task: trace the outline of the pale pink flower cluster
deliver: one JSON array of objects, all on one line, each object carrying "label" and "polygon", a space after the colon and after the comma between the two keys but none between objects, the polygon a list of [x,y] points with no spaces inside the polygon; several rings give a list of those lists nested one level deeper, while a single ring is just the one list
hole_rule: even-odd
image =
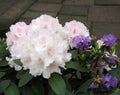
[{"label": "pale pink flower cluster", "polygon": [[83,36],[89,36],[90,37],[89,31],[88,30],[86,26],[82,23],[78,21],[74,20],[73,20],[69,22],[66,22],[64,28],[67,29],[65,30],[69,32],[69,40],[71,48],[75,47],[75,37],[78,36],[82,35]]},{"label": "pale pink flower cluster", "polygon": [[[44,78],[49,78],[51,74],[51,73],[56,72],[61,74],[61,72],[60,67],[65,68],[65,63],[71,60],[71,55],[72,54],[68,53],[69,46],[68,42],[65,37],[66,37],[66,33],[65,30],[59,22],[57,18],[54,18],[50,16],[46,15],[43,15],[31,21],[30,25],[27,25],[23,22],[19,22],[14,25],[13,24],[10,28],[10,31],[6,34],[7,36],[7,45],[9,50],[11,54],[11,58],[7,58],[8,62],[9,65],[17,70],[21,70],[23,68],[24,70],[29,69],[31,75],[35,76],[43,75]],[[20,59],[20,62],[21,60],[23,66],[22,67],[14,63],[14,59],[15,61],[16,59]]]},{"label": "pale pink flower cluster", "polygon": [[19,59],[21,55],[21,51],[24,44],[24,42],[27,36],[27,34],[29,30],[28,25],[27,25],[23,22],[19,22],[14,25],[11,25],[10,30],[7,34],[6,32],[7,39],[6,40],[8,48],[11,54],[11,58],[6,58],[9,62],[7,63],[11,66],[9,67],[14,67],[17,71],[22,69],[22,67],[16,64],[15,64],[13,60],[18,59]]},{"label": "pale pink flower cluster", "polygon": [[[50,77],[52,73],[56,72],[61,74],[61,69],[59,68],[65,68],[65,63],[71,60],[71,53],[68,53],[69,47],[71,43],[73,43],[74,38],[78,35],[82,35],[89,36],[89,33],[86,27],[82,23],[75,21],[67,22],[64,27],[60,24],[57,18],[54,18],[48,15],[41,15],[41,16],[37,18],[32,20],[32,22],[28,25],[27,25],[23,22],[19,22],[14,25],[13,24],[10,28],[10,30],[7,34],[6,32],[7,38],[7,42],[8,50],[9,50],[11,54],[11,58],[6,58],[8,61],[8,63],[10,66],[15,68],[15,70],[22,70],[20,69],[26,70],[28,69],[33,76],[37,76],[41,75],[45,78],[49,78]],[[15,60],[19,58],[22,63],[22,66],[20,66],[14,63],[14,59]]]}]

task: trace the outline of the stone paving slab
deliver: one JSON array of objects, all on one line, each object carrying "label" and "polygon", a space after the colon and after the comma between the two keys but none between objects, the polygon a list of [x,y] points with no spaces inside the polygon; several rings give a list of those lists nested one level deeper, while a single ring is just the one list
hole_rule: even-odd
[{"label": "stone paving slab", "polygon": [[93,5],[94,4],[94,0],[64,0],[63,4],[68,5]]},{"label": "stone paving slab", "polygon": [[100,22],[102,23],[98,22],[94,22],[92,25],[92,31],[91,29],[92,34],[98,36],[96,37],[101,37],[105,34],[107,34],[111,33],[115,35],[120,39],[120,23],[115,23],[117,22],[113,23],[109,23],[105,22],[104,23]]},{"label": "stone paving slab", "polygon": [[39,0],[40,2],[49,3],[62,3],[64,1],[62,0]]},{"label": "stone paving slab", "polygon": [[79,21],[83,23],[88,27],[86,28],[90,28],[90,22],[87,21],[87,17],[79,16],[69,16],[59,15],[58,18],[61,24],[64,25],[66,23],[64,22],[69,22],[73,20]]},{"label": "stone paving slab", "polygon": [[19,18],[22,13],[26,11],[26,8],[27,10],[30,5],[31,7],[31,4],[36,0],[24,0],[24,2],[21,0],[18,1],[11,7],[3,14],[0,16],[0,30],[3,30],[7,28]]},{"label": "stone paving slab", "polygon": [[102,5],[120,5],[120,0],[95,0],[95,4]]},{"label": "stone paving slab", "polygon": [[31,20],[36,18],[40,16],[41,15],[45,14],[50,15],[54,17],[58,16],[57,15],[56,13],[48,12],[34,12],[28,11],[23,15],[22,16],[19,20],[19,21],[23,21],[27,23],[28,25],[31,21]]},{"label": "stone paving slab", "polygon": [[22,16],[22,17],[27,18],[34,18],[38,17],[43,14],[52,15],[50,16],[56,17],[58,15],[56,13],[52,12],[34,12],[28,11],[23,15]]},{"label": "stone paving slab", "polygon": [[31,22],[32,18],[26,18],[22,17],[18,20],[21,22],[24,22],[29,25]]},{"label": "stone paving slab", "polygon": [[55,12],[55,13],[59,11],[62,5],[60,4],[50,4],[46,3],[36,2],[30,9],[30,10],[37,11],[44,11]]},{"label": "stone paving slab", "polygon": [[60,12],[58,13],[61,15],[71,15],[78,16],[83,15],[84,16],[88,14],[88,12],[89,6],[82,6],[68,5],[63,5],[63,6]]},{"label": "stone paving slab", "polygon": [[90,8],[88,20],[95,22],[120,22],[120,6],[91,6]]},{"label": "stone paving slab", "polygon": [[[16,0],[2,0],[0,1],[0,15],[1,15],[5,12],[16,2]],[[10,1],[10,2],[9,1]],[[8,3],[9,2],[9,3]]]},{"label": "stone paving slab", "polygon": [[0,3],[4,1],[5,0],[0,0]]}]

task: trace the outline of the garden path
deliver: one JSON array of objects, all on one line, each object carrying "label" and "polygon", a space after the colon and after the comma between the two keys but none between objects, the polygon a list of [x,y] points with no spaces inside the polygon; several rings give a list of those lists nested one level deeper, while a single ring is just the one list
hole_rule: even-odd
[{"label": "garden path", "polygon": [[[64,24],[66,21],[74,20],[72,19],[78,20],[84,23],[89,29],[92,35],[94,35],[100,38],[102,35],[106,34],[111,33],[115,35],[120,39],[120,0],[0,0],[0,36],[4,36],[5,32],[9,30],[9,26],[12,24],[16,23],[18,21],[24,21],[28,24],[30,23],[31,19],[35,18],[41,15],[42,14],[47,14],[51,15],[55,17],[57,16],[60,20],[60,23]],[[118,44],[118,49],[117,54],[120,55],[120,41],[118,41],[119,45]]]}]

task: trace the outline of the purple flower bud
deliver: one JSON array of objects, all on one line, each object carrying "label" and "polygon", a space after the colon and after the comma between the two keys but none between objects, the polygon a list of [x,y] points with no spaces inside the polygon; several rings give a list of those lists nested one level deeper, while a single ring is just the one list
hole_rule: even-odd
[{"label": "purple flower bud", "polygon": [[85,36],[79,35],[81,36],[76,36],[75,40],[76,46],[76,48],[78,48],[82,50],[85,48],[89,47],[91,42],[90,37],[88,35],[87,37]]},{"label": "purple flower bud", "polygon": [[115,56],[110,55],[109,58],[110,63],[115,63],[116,58],[115,57]]},{"label": "purple flower bud", "polygon": [[89,88],[93,89],[97,88],[97,85],[96,84],[92,82],[89,87]]},{"label": "purple flower bud", "polygon": [[105,45],[110,47],[111,48],[115,43],[117,39],[114,35],[110,34],[108,35],[104,35],[103,38],[100,39],[105,43]]}]

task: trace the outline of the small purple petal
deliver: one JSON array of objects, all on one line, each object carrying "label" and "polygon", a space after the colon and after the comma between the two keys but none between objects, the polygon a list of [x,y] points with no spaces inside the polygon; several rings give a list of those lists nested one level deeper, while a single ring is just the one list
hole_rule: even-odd
[{"label": "small purple petal", "polygon": [[108,35],[104,35],[103,38],[100,39],[105,43],[105,45],[110,47],[110,48],[115,44],[117,39],[114,35],[110,34]]},{"label": "small purple petal", "polygon": [[91,83],[89,87],[90,88],[94,89],[98,87],[97,86],[95,83]]},{"label": "small purple petal", "polygon": [[111,80],[111,85],[113,88],[117,87],[118,81],[119,80],[115,77],[114,76]]},{"label": "small purple petal", "polygon": [[110,88],[111,84],[110,85],[110,81],[112,77],[112,76],[108,74],[104,75],[102,77],[102,82],[104,86],[108,89]]},{"label": "small purple petal", "polygon": [[105,75],[103,75],[102,78],[102,83],[107,89],[108,90],[111,88],[109,87],[113,87],[113,88],[117,87],[118,81],[119,80],[115,77],[110,76],[112,75],[107,74]]},{"label": "small purple petal", "polygon": [[88,35],[87,37],[85,36],[79,35],[81,36],[76,36],[75,40],[76,46],[76,48],[78,48],[82,50],[85,48],[89,47],[91,42],[90,37]]},{"label": "small purple petal", "polygon": [[116,58],[114,56],[110,55],[109,58],[110,63],[115,63]]}]

